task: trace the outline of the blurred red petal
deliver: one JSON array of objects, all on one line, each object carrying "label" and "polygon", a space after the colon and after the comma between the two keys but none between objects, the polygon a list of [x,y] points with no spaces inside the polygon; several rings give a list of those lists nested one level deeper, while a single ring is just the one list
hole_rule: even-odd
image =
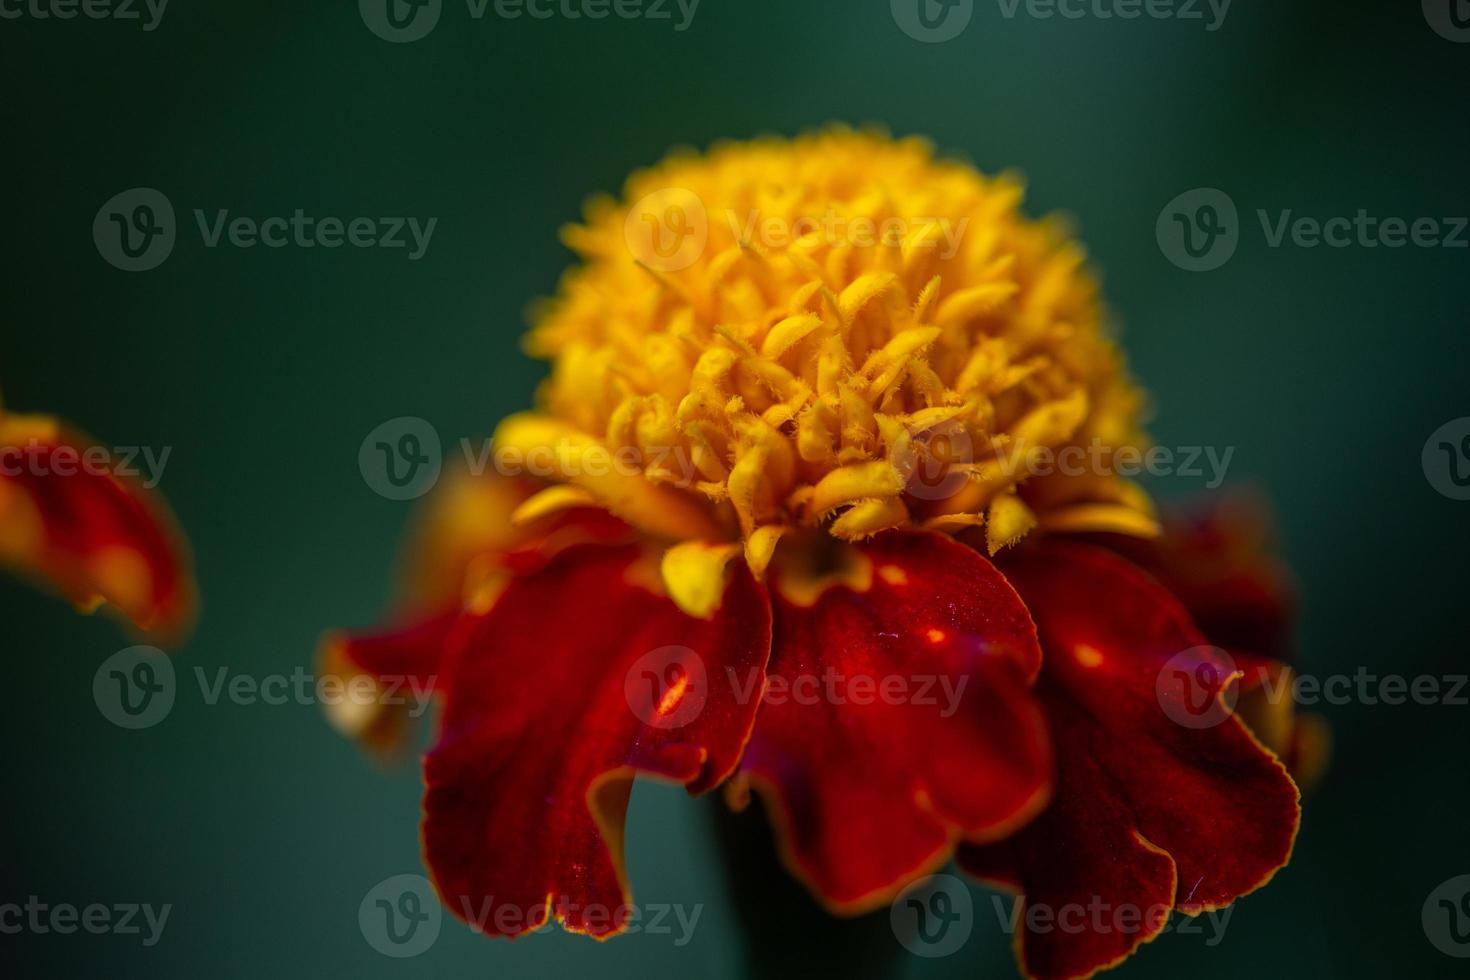
[{"label": "blurred red petal", "polygon": [[724,682],[726,669],[762,680],[770,643],[770,602],[743,565],[736,567],[720,608],[707,621],[688,617],[657,589],[657,565],[653,556],[636,547],[576,547],[557,556],[539,572],[512,580],[492,610],[461,637],[446,669],[448,684],[439,740],[426,760],[425,855],[447,907],[482,932],[513,936],[541,926],[552,913],[569,929],[604,937],[622,930],[629,896],[623,865],[623,825],[633,776],[642,773],[677,781],[696,793],[714,787],[734,770],[754,722],[757,700],[739,703]]},{"label": "blurred red petal", "polygon": [[[823,902],[838,911],[855,912],[882,904],[915,876],[945,861],[957,837],[992,838],[1013,831],[1044,806],[1050,785],[1051,756],[1043,720],[1028,687],[1041,661],[1034,626],[1015,591],[988,560],[938,533],[888,532],[853,548],[867,568],[846,584],[832,585],[805,606],[793,600],[782,569],[774,569],[775,645],[769,670],[773,685],[740,770],[768,802],[785,863]],[[854,678],[870,678],[876,695],[859,696]],[[825,692],[815,697],[800,697],[802,683]],[[885,682],[895,696],[881,696]]]},{"label": "blurred red petal", "polygon": [[89,612],[104,604],[110,605],[148,636],[165,645],[179,642],[191,627],[196,611],[196,593],[188,549],[160,495],[130,477],[119,475],[90,439],[46,417],[0,414],[0,559],[22,571],[45,579],[82,610]]},{"label": "blurred red petal", "polygon": [[1012,838],[991,846],[961,848],[960,864],[981,877],[1010,884],[1022,892],[1026,903],[1045,906],[1055,915],[1066,909],[1129,909],[1137,925],[1132,929],[1086,927],[1074,930],[1022,931],[1018,945],[1026,973],[1046,979],[1087,976],[1124,958],[1164,926],[1155,909],[1161,902],[1191,914],[1221,907],[1264,884],[1289,858],[1299,822],[1298,793],[1286,771],[1233,714],[1223,713],[1215,725],[1196,729],[1173,721],[1157,695],[1160,673],[1180,655],[1193,650],[1217,689],[1226,678],[1214,671],[1204,640],[1180,605],[1153,580],[1111,553],[1084,545],[1051,542],[1024,549],[1005,568],[1036,618],[1047,663],[1037,689],[1051,722],[1059,759],[1055,801],[1041,817]]}]

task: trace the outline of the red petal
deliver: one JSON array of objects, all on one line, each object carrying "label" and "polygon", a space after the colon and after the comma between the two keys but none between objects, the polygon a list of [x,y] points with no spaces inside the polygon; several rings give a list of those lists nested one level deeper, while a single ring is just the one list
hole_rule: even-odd
[{"label": "red petal", "polygon": [[[943,536],[923,532],[889,532],[855,548],[871,566],[870,584],[860,591],[849,585],[830,587],[806,608],[782,594],[783,571],[774,570],[775,642],[770,670],[773,684],[740,771],[767,798],[786,865],[824,902],[838,911],[855,912],[882,904],[914,877],[946,860],[957,836],[992,838],[1010,832],[1039,812],[1049,791],[1051,760],[1044,723],[1028,687],[1041,659],[1034,626],[1014,590],[988,560]],[[911,697],[860,696],[850,679],[906,684]],[[800,694],[800,678],[813,678],[822,688],[817,698]],[[834,687],[824,680],[833,674],[847,679]]]},{"label": "red petal", "polygon": [[193,623],[196,593],[187,548],[161,498],[134,479],[116,474],[87,451],[98,452],[91,440],[46,418],[33,416],[0,416],[0,559],[46,578],[79,608],[88,611],[109,603],[141,630],[165,645],[179,641]]},{"label": "red petal", "polygon": [[728,670],[762,680],[771,638],[768,598],[743,566],[736,568],[720,608],[709,621],[691,618],[644,583],[657,583],[657,563],[638,548],[581,547],[562,553],[541,571],[513,581],[488,615],[475,622],[447,666],[448,684],[440,739],[426,761],[425,854],[447,907],[483,932],[511,936],[541,926],[552,911],[570,929],[604,937],[622,930],[629,898],[623,869],[622,830],[632,778],[639,771],[686,784],[693,793],[709,789],[733,771],[754,721],[757,699],[740,703],[714,681]]},{"label": "red petal", "polygon": [[1227,650],[1239,660],[1250,657],[1288,660],[1297,601],[1290,574],[1271,549],[1272,532],[1266,503],[1249,494],[1234,493],[1213,497],[1199,505],[1164,515],[1164,534],[1155,541],[1116,541],[1118,550],[1155,576],[1183,605],[1210,642]]},{"label": "red petal", "polygon": [[581,508],[554,513],[522,526],[512,521],[513,511],[540,488],[530,481],[459,472],[444,481],[419,517],[403,565],[400,607],[387,626],[367,631],[327,633],[319,651],[319,674],[353,684],[364,675],[375,682],[383,697],[349,697],[325,706],[328,717],[340,731],[383,753],[402,748],[411,706],[402,693],[443,692],[442,664],[453,632],[463,618],[467,601],[484,612],[513,575],[536,571],[563,551],[586,543],[624,544],[633,533],[627,525],[603,511]]},{"label": "red petal", "polygon": [[[1115,928],[1023,932],[1019,945],[1027,974],[1044,978],[1084,977],[1121,959],[1164,926],[1156,907],[1162,903],[1192,914],[1220,907],[1264,884],[1289,858],[1299,821],[1298,792],[1282,766],[1233,715],[1222,713],[1214,727],[1184,727],[1167,715],[1156,694],[1160,673],[1178,655],[1206,645],[1180,605],[1145,574],[1103,550],[1075,544],[1050,543],[1023,550],[1006,569],[1037,620],[1047,661],[1038,690],[1051,721],[1058,754],[1056,799],[1043,815],[1013,838],[992,846],[961,848],[960,863],[978,875],[1019,887],[1027,903],[1045,905],[1053,915],[1067,909],[1130,909],[1148,925],[1128,931]],[[1196,658],[1208,674],[1215,669],[1206,647]],[[1214,689],[1230,678],[1214,674]]]}]

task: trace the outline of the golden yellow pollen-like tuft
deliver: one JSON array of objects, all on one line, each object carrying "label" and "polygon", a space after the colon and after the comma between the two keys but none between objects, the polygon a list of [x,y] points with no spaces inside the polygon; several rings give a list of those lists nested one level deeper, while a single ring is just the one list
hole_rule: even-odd
[{"label": "golden yellow pollen-like tuft", "polygon": [[1014,542],[1038,524],[1072,530],[1152,531],[1145,495],[1107,472],[1109,452],[1139,445],[1139,397],[1105,328],[1095,283],[1059,221],[1030,221],[1019,212],[1023,188],[1013,176],[986,177],[964,163],[935,158],[929,143],[874,133],[831,130],[802,137],[716,145],[708,154],[681,153],[629,178],[623,203],[602,197],[589,203],[585,224],[566,228],[563,238],[584,260],[536,312],[527,350],[553,363],[536,412],[508,418],[497,435],[497,461],[558,483],[550,501],[533,501],[528,510],[596,502],[656,536],[691,542],[668,558],[682,567],[717,566],[743,549],[759,574],[784,533],[817,527],[851,540],[904,524],[952,530],[983,526],[992,552]]}]

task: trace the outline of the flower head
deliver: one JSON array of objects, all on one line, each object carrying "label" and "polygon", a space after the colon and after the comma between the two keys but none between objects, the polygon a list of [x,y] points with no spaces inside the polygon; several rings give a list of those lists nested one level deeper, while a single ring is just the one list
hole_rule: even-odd
[{"label": "flower head", "polygon": [[[1217,908],[1262,885],[1288,858],[1298,825],[1298,793],[1284,766],[1231,709],[1241,677],[1174,596],[1115,543],[1159,533],[1146,495],[1113,473],[1110,454],[1137,446],[1140,399],[1104,329],[1095,286],[1059,225],[1022,218],[1017,183],[934,158],[924,142],[835,130],[790,141],[770,139],[675,158],[630,180],[625,203],[599,199],[566,238],[584,260],[536,315],[528,348],[553,362],[537,411],[507,419],[497,432],[497,476],[459,478],[438,498],[411,560],[420,587],[387,630],[331,637],[327,669],[434,686],[444,697],[437,739],[425,762],[424,855],[448,908],[490,935],[517,936],[551,920],[604,939],[626,927],[630,894],[621,847],[630,785],[639,773],[675,781],[697,794],[722,786],[732,807],[762,797],[786,868],[836,915],[872,910],[956,854],[965,869],[1051,906],[1134,906],[1136,929],[1025,933],[1018,945],[1023,968],[1039,978],[1083,977],[1116,962],[1161,931],[1168,912]],[[376,743],[397,726],[377,710],[336,719]],[[1219,597],[1209,621],[1230,622],[1229,597]],[[1091,465],[1050,467],[1064,453]]]},{"label": "flower head", "polygon": [[[1018,496],[1031,453],[1095,444],[1105,451],[1138,442],[1139,398],[1105,329],[1095,284],[1059,221],[1029,221],[1018,209],[1023,190],[1013,177],[987,178],[960,162],[936,160],[926,142],[834,129],[802,138],[721,145],[706,155],[677,156],[630,179],[623,203],[599,198],[563,237],[584,259],[537,314],[527,349],[553,362],[538,412],[505,421],[497,437],[503,451],[548,462],[541,475],[572,482],[597,503],[651,533],[675,538],[742,539],[751,567],[762,570],[778,537],[794,529],[818,527],[853,541],[892,527],[919,525],[949,530],[986,524],[992,553],[1033,527],[1037,502],[1063,523],[1085,518],[1078,497],[1092,506],[1090,519],[1150,529],[1147,501],[1120,482],[1065,488],[1042,478]],[[598,459],[618,459],[619,473],[598,475]]]}]

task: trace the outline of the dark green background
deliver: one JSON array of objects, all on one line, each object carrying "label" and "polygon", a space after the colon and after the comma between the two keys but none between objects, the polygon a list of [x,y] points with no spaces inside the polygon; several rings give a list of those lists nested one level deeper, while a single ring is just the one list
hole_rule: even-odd
[{"label": "dark green background", "polygon": [[[925,135],[988,170],[1017,166],[1029,177],[1031,211],[1070,211],[1101,270],[1137,373],[1156,395],[1159,442],[1238,447],[1230,476],[1262,485],[1276,498],[1285,548],[1303,584],[1302,656],[1309,672],[1464,673],[1468,504],[1437,495],[1420,471],[1420,446],[1440,423],[1469,413],[1466,250],[1267,248],[1253,217],[1256,207],[1312,215],[1450,216],[1470,211],[1469,49],[1431,33],[1415,0],[1369,5],[1239,0],[1219,33],[1179,21],[1007,21],[985,0],[959,40],[923,46],[898,31],[885,0],[705,0],[685,34],[665,22],[471,21],[456,0],[427,40],[390,46],[366,30],[353,3],[172,1],[157,32],[122,23],[0,21],[0,205],[4,213],[0,386],[10,407],[70,416],[108,444],[174,447],[163,486],[197,550],[205,617],[178,664],[264,675],[307,664],[321,628],[373,621],[388,593],[390,561],[412,507],[376,497],[357,472],[358,443],[378,423],[401,414],[429,418],[450,444],[528,402],[541,369],[517,353],[525,302],[551,290],[570,257],[555,235],[585,199],[676,145],[852,120]],[[562,934],[494,944],[452,924],[424,958],[399,962],[376,955],[358,933],[357,902],[380,878],[417,870],[417,774],[412,764],[382,776],[309,707],[205,706],[190,682],[166,723],[140,734],[115,730],[92,705],[92,671],[126,641],[110,621],[78,618],[60,603],[9,580],[0,585],[8,699],[0,715],[6,762],[0,901],[173,903],[163,943],[146,951],[127,937],[0,937],[0,960],[21,975],[190,977],[742,975],[739,931],[701,808],[670,787],[640,787],[630,813],[630,869],[639,901],[706,904],[695,941],[682,950],[653,935],[595,944]],[[1438,882],[1470,871],[1466,753],[1470,707],[1327,708],[1338,738],[1332,774],[1309,805],[1294,863],[1266,890],[1241,902],[1218,949],[1175,935],[1146,948],[1119,975],[1442,976],[1464,968],[1425,941],[1419,906]],[[188,214],[195,207],[244,214],[439,216],[428,256],[411,264],[401,252],[204,249]],[[1190,275],[1168,264],[1154,242],[1155,217],[1173,196],[1197,185],[1228,190],[1249,224],[1239,252],[1221,271]],[[130,276],[103,263],[90,239],[93,214],[113,194],[136,185],[160,188],[181,212],[180,245],[160,269]],[[981,919],[966,949],[945,961],[905,960],[909,976],[1010,976],[1009,952],[980,893]],[[1178,478],[1158,482],[1164,496],[1200,489]]]}]

